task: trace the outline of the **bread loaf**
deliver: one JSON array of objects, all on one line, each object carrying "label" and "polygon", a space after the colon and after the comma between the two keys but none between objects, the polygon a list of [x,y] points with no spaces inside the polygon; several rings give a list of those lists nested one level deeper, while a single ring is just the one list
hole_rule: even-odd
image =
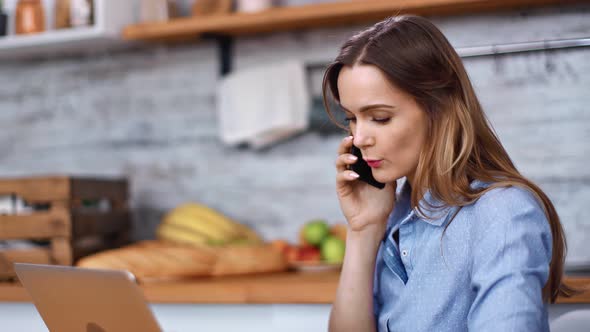
[{"label": "bread loaf", "polygon": [[211,274],[214,276],[232,275],[282,271],[287,269],[287,263],[282,253],[270,245],[245,245],[243,246],[228,246],[219,249],[218,256]]},{"label": "bread loaf", "polygon": [[105,251],[80,259],[77,263],[78,267],[105,269],[114,269],[127,270],[134,274],[139,280],[146,279],[168,279],[209,276],[219,276],[281,271],[288,267],[282,254],[268,245],[240,245],[216,248],[203,246],[199,247],[168,243],[163,241],[143,241],[122,248]]},{"label": "bread loaf", "polygon": [[138,279],[155,278],[179,278],[210,275],[212,269],[216,260],[216,251],[206,247],[200,248],[171,244],[163,243],[156,241],[146,241],[117,249],[108,250],[78,260],[77,266],[89,268],[112,269],[116,269],[127,270],[134,274]]}]

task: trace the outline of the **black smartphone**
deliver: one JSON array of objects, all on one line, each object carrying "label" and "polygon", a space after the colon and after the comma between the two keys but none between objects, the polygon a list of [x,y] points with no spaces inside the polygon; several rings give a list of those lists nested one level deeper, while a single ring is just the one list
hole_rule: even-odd
[{"label": "black smartphone", "polygon": [[358,174],[359,174],[359,179],[377,188],[382,189],[386,186],[384,183],[379,182],[373,177],[371,168],[366,162],[363,158],[360,149],[353,145],[352,146],[350,153],[354,155],[358,158],[354,164],[350,165],[350,169]]}]

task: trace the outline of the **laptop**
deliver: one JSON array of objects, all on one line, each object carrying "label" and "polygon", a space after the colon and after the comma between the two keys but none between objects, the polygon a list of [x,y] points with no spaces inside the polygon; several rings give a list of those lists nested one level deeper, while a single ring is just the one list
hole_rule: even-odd
[{"label": "laptop", "polygon": [[15,263],[14,268],[19,279],[31,297],[37,310],[50,331],[69,332],[127,332],[131,331],[162,332],[160,327],[146,301],[142,291],[137,284],[134,277],[130,272],[114,270],[104,270],[52,265]]}]

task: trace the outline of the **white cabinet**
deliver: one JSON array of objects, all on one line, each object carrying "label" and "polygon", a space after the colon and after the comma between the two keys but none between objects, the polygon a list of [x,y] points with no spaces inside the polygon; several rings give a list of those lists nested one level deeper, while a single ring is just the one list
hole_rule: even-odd
[{"label": "white cabinet", "polygon": [[[126,25],[135,23],[137,19],[137,0],[94,0],[94,26],[54,30],[48,29],[42,33],[27,35],[14,35],[14,13],[17,0],[4,1],[5,10],[9,16],[9,27],[7,27],[8,35],[0,38],[0,59],[16,59],[37,56],[93,52],[121,47],[131,44],[121,39],[121,31]],[[43,0],[47,27],[53,26],[53,16],[54,0]]]},{"label": "white cabinet", "polygon": [[[327,331],[329,314],[331,306],[327,304],[262,304],[258,305],[210,304],[152,304],[151,308],[164,332],[188,332],[197,331],[220,332],[238,331],[245,332],[273,332],[277,331],[288,332],[322,332]],[[20,303],[0,302],[0,324],[2,331],[14,331],[43,332],[48,331],[32,303]],[[554,304],[549,306],[549,322],[570,311],[590,308],[589,304]]]}]

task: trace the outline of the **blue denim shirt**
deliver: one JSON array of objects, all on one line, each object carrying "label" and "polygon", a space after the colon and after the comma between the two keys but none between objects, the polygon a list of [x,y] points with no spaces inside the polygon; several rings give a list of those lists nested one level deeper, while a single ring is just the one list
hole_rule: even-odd
[{"label": "blue denim shirt", "polygon": [[[374,279],[374,307],[378,331],[412,332],[507,331],[549,331],[547,307],[542,298],[542,289],[547,280],[552,247],[550,227],[542,208],[531,193],[522,188],[512,187],[492,189],[474,203],[461,208],[442,236],[445,227],[458,207],[447,207],[434,211],[423,210],[426,215],[435,219],[429,220],[420,215],[417,209],[410,209],[410,188],[407,182],[401,187],[395,207],[388,221],[388,229],[378,251]],[[440,207],[441,203],[427,192],[419,204],[425,207],[427,201]],[[476,180],[471,183],[471,188],[486,187],[485,183]],[[399,229],[399,248],[393,238],[393,233]]]}]

